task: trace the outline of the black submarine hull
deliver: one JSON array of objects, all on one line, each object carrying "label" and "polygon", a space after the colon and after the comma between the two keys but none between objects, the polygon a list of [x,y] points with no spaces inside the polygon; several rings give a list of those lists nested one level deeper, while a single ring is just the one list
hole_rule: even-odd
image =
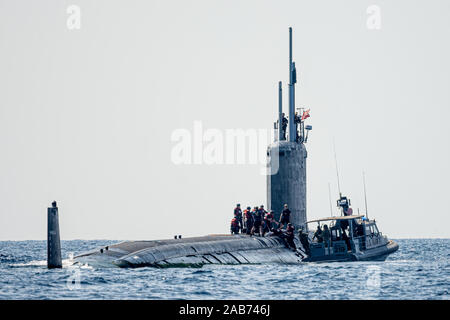
[{"label": "black submarine hull", "polygon": [[[97,249],[74,257],[74,264],[86,264],[99,267],[118,267],[123,268],[156,267],[160,268],[169,267],[199,267],[209,264],[261,264],[266,263],[297,264],[302,262],[302,255],[286,246],[285,241],[278,236],[260,237],[253,237],[246,235],[210,235],[208,236],[178,239],[143,241],[128,241]],[[299,245],[297,238],[295,242]]]}]

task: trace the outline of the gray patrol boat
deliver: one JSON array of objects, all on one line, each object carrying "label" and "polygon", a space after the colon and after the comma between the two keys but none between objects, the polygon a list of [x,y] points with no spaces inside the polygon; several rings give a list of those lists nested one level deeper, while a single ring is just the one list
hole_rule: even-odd
[{"label": "gray patrol boat", "polygon": [[[363,215],[350,215],[352,216],[330,217],[310,221],[307,223],[319,223],[330,222],[330,236],[327,240],[322,236],[316,242],[312,241],[309,246],[308,256],[302,260],[304,262],[335,261],[364,261],[369,260],[384,261],[388,255],[398,250],[399,247],[397,243],[389,239],[378,230],[375,220],[369,220]],[[342,227],[349,228],[349,236]]]},{"label": "gray patrol boat", "polygon": [[384,261],[388,255],[398,250],[399,247],[397,243],[389,239],[379,231],[375,220],[370,220],[364,215],[354,215],[350,206],[350,199],[341,195],[336,205],[341,209],[341,216],[335,217],[329,217],[308,221],[307,225],[317,223],[317,230],[309,233],[308,239],[313,240],[309,243],[307,251],[308,256],[302,260],[305,262],[334,261],[360,261],[371,260]]}]

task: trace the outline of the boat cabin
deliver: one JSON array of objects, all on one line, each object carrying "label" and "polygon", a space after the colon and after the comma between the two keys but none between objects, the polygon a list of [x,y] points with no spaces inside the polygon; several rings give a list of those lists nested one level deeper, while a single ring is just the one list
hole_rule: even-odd
[{"label": "boat cabin", "polygon": [[317,222],[317,229],[313,231],[311,227],[307,228],[311,230],[309,234],[310,244],[310,258],[313,260],[348,260],[352,255],[362,253],[367,250],[381,246],[386,245],[388,241],[386,237],[378,230],[375,220],[369,220],[363,215],[346,215],[348,216],[330,217],[308,221],[308,226]]}]

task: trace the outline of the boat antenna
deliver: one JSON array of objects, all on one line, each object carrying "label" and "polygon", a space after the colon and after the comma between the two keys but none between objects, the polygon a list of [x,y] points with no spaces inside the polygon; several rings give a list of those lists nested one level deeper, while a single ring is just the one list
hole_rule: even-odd
[{"label": "boat antenna", "polygon": [[332,206],[331,196],[330,183],[328,183],[328,188],[329,198],[330,212],[332,217],[333,217],[333,213]]},{"label": "boat antenna", "polygon": [[283,129],[282,121],[283,123],[282,106],[282,83],[283,82],[279,81],[279,110],[278,129],[278,139],[279,141],[283,140]]},{"label": "boat antenna", "polygon": [[366,218],[369,219],[368,215],[367,204],[366,188],[365,177],[365,173],[363,170],[363,180],[364,192],[365,204],[365,208]]},{"label": "boat antenna", "polygon": [[336,150],[334,138],[333,139],[334,154],[335,160],[336,172],[337,176],[337,180],[339,196],[341,196],[340,184],[338,168],[337,158],[336,154]]}]

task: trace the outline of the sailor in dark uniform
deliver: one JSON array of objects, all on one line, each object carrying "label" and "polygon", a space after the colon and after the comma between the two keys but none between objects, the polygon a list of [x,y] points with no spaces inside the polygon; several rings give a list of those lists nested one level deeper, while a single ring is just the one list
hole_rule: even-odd
[{"label": "sailor in dark uniform", "polygon": [[282,128],[283,140],[286,140],[286,131],[288,123],[288,119],[286,118],[284,113],[282,113]]},{"label": "sailor in dark uniform", "polygon": [[296,250],[296,246],[294,242],[294,236],[295,238],[294,232],[295,228],[294,227],[291,223],[288,223],[285,235],[286,237],[286,241],[290,248],[291,248],[295,251]]},{"label": "sailor in dark uniform", "polygon": [[290,216],[291,212],[289,209],[287,204],[284,204],[284,208],[280,216],[280,221],[279,219],[280,227],[281,228],[282,228],[290,222]]},{"label": "sailor in dark uniform", "polygon": [[323,237],[325,245],[325,247],[329,247],[328,248],[331,246],[331,240],[330,242],[331,236],[331,234],[329,229],[327,225],[325,223],[323,233]]},{"label": "sailor in dark uniform", "polygon": [[315,233],[314,232],[313,240],[316,239],[317,239],[318,242],[321,243],[323,242],[323,235],[322,228],[321,230],[320,223],[317,227],[317,229]]},{"label": "sailor in dark uniform", "polygon": [[239,230],[242,232],[243,225],[242,222],[242,211],[240,205],[241,204],[237,204],[235,209],[234,210],[234,218],[236,218],[238,222],[239,226]]},{"label": "sailor in dark uniform", "polygon": [[310,255],[310,250],[308,234],[307,233],[303,233],[303,231],[301,228],[299,231],[299,238],[302,245],[305,251],[308,256]]}]

